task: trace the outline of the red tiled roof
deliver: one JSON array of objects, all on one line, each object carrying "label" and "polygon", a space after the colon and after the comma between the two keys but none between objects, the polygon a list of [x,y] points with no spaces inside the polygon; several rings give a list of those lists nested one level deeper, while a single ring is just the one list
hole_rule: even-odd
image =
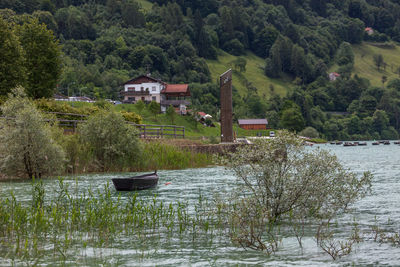
[{"label": "red tiled roof", "polygon": [[197,113],[201,116],[205,116],[208,115],[204,112],[199,112]]},{"label": "red tiled roof", "polygon": [[162,90],[162,93],[187,93],[188,91],[188,84],[167,84],[164,90]]},{"label": "red tiled roof", "polygon": [[340,77],[340,74],[336,72],[334,72],[330,73],[337,77]]}]

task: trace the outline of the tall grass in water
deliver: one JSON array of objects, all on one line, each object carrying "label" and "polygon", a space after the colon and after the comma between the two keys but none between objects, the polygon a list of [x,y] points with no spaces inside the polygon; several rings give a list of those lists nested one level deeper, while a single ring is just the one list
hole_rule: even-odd
[{"label": "tall grass in water", "polygon": [[63,180],[59,180],[57,190],[50,195],[46,195],[42,181],[32,183],[31,201],[20,202],[11,191],[7,198],[0,198],[0,262],[10,262],[16,265],[23,263],[27,265],[32,265],[44,263],[51,261],[64,263],[69,260],[79,257],[89,249],[118,247],[125,240],[129,240],[134,244],[130,249],[142,250],[144,245],[151,246],[178,240],[186,240],[190,243],[199,239],[212,241],[217,229],[223,229],[216,219],[210,217],[210,213],[205,212],[209,205],[200,199],[198,204],[190,213],[187,203],[165,203],[154,198],[146,202],[135,195],[130,195],[128,200],[122,201],[121,196],[114,193],[109,184],[105,185],[103,189],[94,191],[90,189],[80,193],[78,190],[79,186],[78,182],[70,188]]},{"label": "tall grass in water", "polygon": [[[142,148],[137,160],[133,161],[127,161],[124,165],[126,166],[114,166],[113,171],[149,171],[157,169],[174,169],[197,168],[205,167],[213,164],[212,157],[203,153],[198,153],[186,150],[179,147],[179,144],[175,145],[161,142],[142,142],[141,144]],[[90,149],[79,142],[79,135],[63,136],[62,144],[67,156],[66,169],[68,173],[76,173],[95,172],[100,171],[95,161],[90,153]]]},{"label": "tall grass in water", "polygon": [[187,149],[178,148],[180,147],[158,142],[147,142],[149,143],[144,143],[144,147],[141,162],[136,165],[133,170],[142,171],[158,169],[176,169],[195,168],[199,168],[208,166],[213,164],[212,159],[209,155],[201,153],[197,153],[186,150]]}]

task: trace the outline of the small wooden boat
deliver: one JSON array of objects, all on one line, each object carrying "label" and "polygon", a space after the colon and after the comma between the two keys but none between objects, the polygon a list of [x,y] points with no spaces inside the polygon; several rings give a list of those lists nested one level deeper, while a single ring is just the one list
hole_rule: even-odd
[{"label": "small wooden boat", "polygon": [[372,145],[379,145],[381,143],[377,142],[372,142]]},{"label": "small wooden boat", "polygon": [[311,146],[315,145],[311,142],[306,141],[302,143],[304,144],[303,145],[307,146]]},{"label": "small wooden boat", "polygon": [[156,171],[154,173],[146,174],[125,178],[113,178],[112,181],[117,191],[126,191],[143,190],[152,188],[156,186],[159,178]]},{"label": "small wooden boat", "polygon": [[355,146],[355,144],[350,142],[344,142],[343,146]]},{"label": "small wooden boat", "polygon": [[336,145],[342,145],[344,143],[342,141],[338,141],[337,140]]},{"label": "small wooden boat", "polygon": [[367,146],[367,142],[359,142],[359,144],[357,145],[362,146]]},{"label": "small wooden boat", "polygon": [[394,141],[394,145],[395,144],[399,145],[400,143],[400,141]]},{"label": "small wooden boat", "polygon": [[390,145],[390,141],[386,140],[382,143],[385,145]]}]

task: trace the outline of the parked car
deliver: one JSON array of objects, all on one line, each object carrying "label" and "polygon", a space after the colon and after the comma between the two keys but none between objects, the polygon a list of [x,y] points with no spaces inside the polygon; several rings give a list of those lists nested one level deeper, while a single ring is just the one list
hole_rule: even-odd
[{"label": "parked car", "polygon": [[275,137],[275,132],[274,131],[270,131],[269,136],[271,137]]}]

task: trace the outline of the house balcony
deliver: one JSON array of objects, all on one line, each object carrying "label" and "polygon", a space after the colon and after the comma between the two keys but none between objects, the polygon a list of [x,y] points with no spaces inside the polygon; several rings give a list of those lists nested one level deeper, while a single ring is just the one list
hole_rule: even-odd
[{"label": "house balcony", "polygon": [[133,91],[121,91],[120,94],[122,96],[148,96],[150,95],[150,91],[135,91],[131,90]]},{"label": "house balcony", "polygon": [[171,105],[177,107],[181,105],[187,106],[191,104],[192,103],[188,100],[161,100],[161,106],[169,106]]}]

